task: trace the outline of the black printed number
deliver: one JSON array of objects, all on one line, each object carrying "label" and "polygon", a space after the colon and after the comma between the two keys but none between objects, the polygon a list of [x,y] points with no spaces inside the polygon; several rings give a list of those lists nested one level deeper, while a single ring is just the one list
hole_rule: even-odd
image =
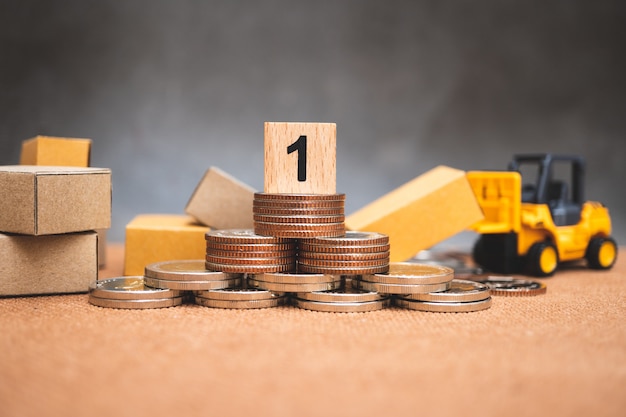
[{"label": "black printed number", "polygon": [[300,183],[306,181],[306,164],[307,142],[307,138],[305,135],[301,135],[296,141],[287,147],[287,153],[290,154],[294,152],[298,152],[298,161],[297,178]]}]

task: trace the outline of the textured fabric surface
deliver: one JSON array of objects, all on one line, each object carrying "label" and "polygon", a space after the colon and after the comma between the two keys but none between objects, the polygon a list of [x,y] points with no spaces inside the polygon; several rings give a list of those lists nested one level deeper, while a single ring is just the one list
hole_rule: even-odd
[{"label": "textured fabric surface", "polygon": [[[296,415],[354,416],[377,415],[540,415],[623,416],[626,405],[626,315],[626,254],[623,250],[614,270],[602,273],[573,265],[547,280],[547,295],[522,298],[495,297],[492,308],[483,312],[456,314],[416,312],[394,308],[372,313],[337,314],[312,312],[289,307],[251,311],[223,310],[191,305],[165,309],[140,311],[105,309],[89,305],[86,294],[0,299],[0,416],[179,416]],[[122,247],[111,247],[103,277],[120,275],[122,270]]]}]

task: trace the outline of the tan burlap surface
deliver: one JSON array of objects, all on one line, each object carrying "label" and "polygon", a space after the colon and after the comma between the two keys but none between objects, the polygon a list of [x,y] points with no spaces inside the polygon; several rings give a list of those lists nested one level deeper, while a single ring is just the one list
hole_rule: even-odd
[{"label": "tan burlap surface", "polygon": [[[166,309],[137,311],[98,308],[87,303],[87,294],[0,299],[0,416],[307,416],[468,415],[535,416],[539,415],[626,416],[626,254],[623,250],[614,270],[602,273],[579,267],[570,268],[545,281],[548,285],[547,295],[522,298],[494,298],[493,308],[482,312],[458,314],[427,313],[390,308],[381,312],[342,314],[312,312],[289,307],[251,311],[222,310],[190,305]],[[101,276],[121,274],[121,247],[113,247],[109,255],[109,267]]]}]

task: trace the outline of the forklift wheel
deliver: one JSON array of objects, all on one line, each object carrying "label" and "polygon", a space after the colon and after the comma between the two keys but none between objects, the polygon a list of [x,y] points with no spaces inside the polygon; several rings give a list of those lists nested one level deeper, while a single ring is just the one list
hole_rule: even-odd
[{"label": "forklift wheel", "polygon": [[559,260],[556,247],[551,242],[539,242],[532,245],[528,251],[527,260],[527,264],[528,274],[539,277],[547,277],[553,275],[557,268]]},{"label": "forklift wheel", "polygon": [[597,237],[590,240],[585,257],[588,263],[588,266],[593,269],[610,269],[615,263],[617,256],[617,245],[614,239],[610,237]]}]

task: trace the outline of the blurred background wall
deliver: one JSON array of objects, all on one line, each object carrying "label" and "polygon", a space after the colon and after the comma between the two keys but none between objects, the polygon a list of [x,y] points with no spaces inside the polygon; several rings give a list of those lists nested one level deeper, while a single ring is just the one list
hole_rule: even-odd
[{"label": "blurred background wall", "polygon": [[464,169],[503,169],[514,152],[554,152],[580,154],[588,160],[586,197],[604,202],[611,209],[617,242],[626,245],[626,79],[626,4],[622,1],[488,0],[482,1],[398,0],[376,1],[276,1],[4,0],[0,3],[0,165],[17,164],[22,140],[38,135],[93,138],[92,164],[113,169],[113,225],[109,240],[123,242],[125,225],[139,213],[182,213],[194,188],[208,167],[214,165],[258,189],[263,187],[263,121],[316,121],[337,123],[337,191],[347,193],[346,212],[352,212],[438,164]]}]

